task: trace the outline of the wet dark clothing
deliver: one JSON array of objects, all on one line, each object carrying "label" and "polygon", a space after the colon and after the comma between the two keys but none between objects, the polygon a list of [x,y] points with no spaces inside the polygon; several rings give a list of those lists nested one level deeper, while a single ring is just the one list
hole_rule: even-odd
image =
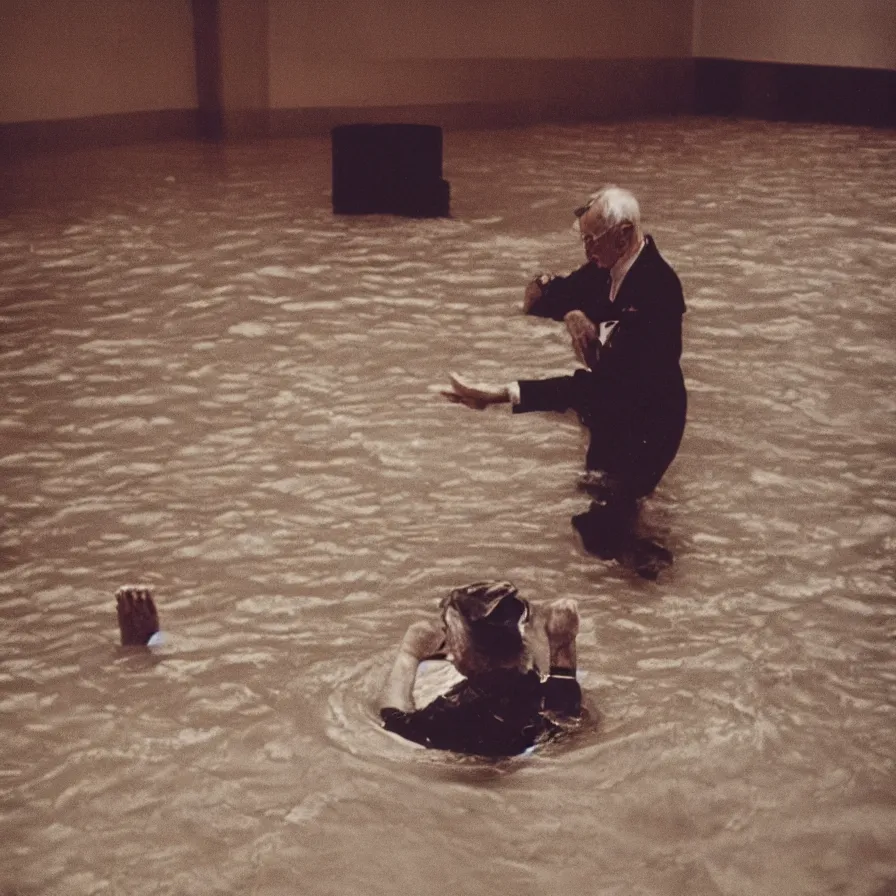
[{"label": "wet dark clothing", "polygon": [[520,382],[520,403],[514,406],[514,412],[575,410],[591,433],[585,468],[605,471],[627,496],[638,498],[650,493],[656,487],[678,450],[685,426],[687,398],[680,362],[682,347],[682,317],[686,310],[679,278],[658,251],[652,238],[647,235],[643,249],[623,279],[614,302],[609,302],[610,274],[590,262],[567,276],[550,279],[528,313],[561,321],[570,310],[581,310],[598,328],[601,322],[619,321],[605,346],[600,347],[593,369],[579,369],[572,375]]},{"label": "wet dark clothing", "polygon": [[542,681],[538,672],[499,669],[461,681],[447,693],[421,709],[409,712],[389,707],[380,711],[385,729],[425,746],[480,756],[512,756],[522,752],[559,731],[560,727],[544,714],[550,712],[558,716],[577,716],[581,709],[581,692],[572,672]]}]

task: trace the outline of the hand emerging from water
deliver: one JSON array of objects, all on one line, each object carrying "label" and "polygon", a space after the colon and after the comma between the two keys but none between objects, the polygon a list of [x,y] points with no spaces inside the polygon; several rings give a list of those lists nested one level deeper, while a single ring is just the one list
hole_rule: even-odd
[{"label": "hand emerging from water", "polygon": [[122,646],[147,646],[154,635],[159,632],[159,621],[157,609],[151,591],[144,587],[122,587],[116,592],[117,612]]},{"label": "hand emerging from water", "polygon": [[577,604],[573,599],[559,599],[549,604],[546,625],[546,631],[550,647],[551,665],[576,670],[576,640],[579,630],[579,616]]},{"label": "hand emerging from water", "polygon": [[559,713],[561,717],[572,718],[580,715],[582,708],[581,690],[576,681],[576,639],[579,628],[579,616],[576,601],[569,599],[558,599],[548,605],[545,627],[550,647],[550,674],[545,683],[544,706],[552,714]]},{"label": "hand emerging from water", "polygon": [[551,645],[571,644],[579,635],[579,606],[575,601],[567,597],[563,597],[548,604],[547,608],[548,614],[545,626]]},{"label": "hand emerging from water", "polygon": [[545,673],[554,665],[573,670],[576,668],[576,648],[575,643],[579,628],[579,616],[576,601],[569,599],[559,599],[546,603],[530,601],[531,617],[526,627],[525,636],[527,646],[536,665]]},{"label": "hand emerging from water", "polygon": [[442,391],[442,395],[453,403],[458,403],[477,410],[482,410],[490,404],[510,402],[510,395],[507,386],[496,387],[480,384],[471,384],[455,373],[450,373],[449,377],[452,387],[452,391]]}]

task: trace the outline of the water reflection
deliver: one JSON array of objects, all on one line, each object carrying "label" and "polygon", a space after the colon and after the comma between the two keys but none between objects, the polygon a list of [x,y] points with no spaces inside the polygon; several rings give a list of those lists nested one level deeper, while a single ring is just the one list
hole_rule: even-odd
[{"label": "water reflection", "polygon": [[[446,134],[446,175],[453,185],[452,220],[334,219],[329,210],[329,145],[315,140],[220,148],[178,144],[70,154],[6,169],[6,217],[0,225],[3,530],[0,536],[0,606],[6,627],[2,674],[0,889],[29,893],[399,893],[433,886],[465,892],[758,893],[879,895],[894,878],[893,605],[894,418],[892,141],[886,131],[689,120]],[[576,420],[455,409],[437,396],[451,368],[486,381],[569,370],[569,347],[559,327],[518,314],[522,283],[537,269],[568,270],[579,262],[569,209],[601,181],[622,182],[641,197],[648,229],[683,279],[689,304],[684,362],[692,404],[683,449],[645,515],[677,556],[668,578],[654,585],[583,554],[568,520],[588,504],[575,486],[585,442]],[[375,699],[401,633],[454,584],[510,577],[528,598],[575,597],[582,606],[579,667],[602,724],[564,747],[495,768],[456,761],[397,742],[377,728]],[[151,658],[122,657],[115,648],[114,589],[133,580],[154,586],[170,641]]]}]

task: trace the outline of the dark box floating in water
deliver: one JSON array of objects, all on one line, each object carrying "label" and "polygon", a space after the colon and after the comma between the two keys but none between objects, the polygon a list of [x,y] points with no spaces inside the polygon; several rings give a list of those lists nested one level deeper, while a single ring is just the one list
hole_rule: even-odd
[{"label": "dark box floating in water", "polygon": [[332,128],[332,200],[334,214],[392,214],[413,217],[443,217],[449,215],[450,184],[442,178],[442,130],[439,126],[415,124],[350,124]]}]

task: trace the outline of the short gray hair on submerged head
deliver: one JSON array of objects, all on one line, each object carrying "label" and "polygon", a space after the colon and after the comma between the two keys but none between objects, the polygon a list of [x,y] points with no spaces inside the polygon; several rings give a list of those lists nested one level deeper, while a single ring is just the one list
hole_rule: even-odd
[{"label": "short gray hair on submerged head", "polygon": [[577,224],[580,228],[582,218],[592,212],[598,215],[610,226],[614,226],[625,223],[631,223],[636,231],[640,230],[641,221],[639,204],[633,193],[628,190],[612,185],[608,185],[591,195],[587,204],[575,210]]},{"label": "short gray hair on submerged head", "polygon": [[492,625],[515,625],[528,618],[529,610],[528,603],[520,597],[516,586],[508,581],[489,581],[476,582],[452,589],[448,596],[441,602],[443,607],[452,606],[470,623],[485,621]]},{"label": "short gray hair on submerged head", "polygon": [[477,664],[483,668],[506,664],[512,661],[523,662],[528,658],[521,628],[530,616],[530,608],[528,602],[519,596],[517,589],[510,581],[481,581],[454,589],[440,602],[444,614],[449,609],[454,609],[462,620],[467,642],[473,653],[466,656],[468,660],[475,654]]}]

